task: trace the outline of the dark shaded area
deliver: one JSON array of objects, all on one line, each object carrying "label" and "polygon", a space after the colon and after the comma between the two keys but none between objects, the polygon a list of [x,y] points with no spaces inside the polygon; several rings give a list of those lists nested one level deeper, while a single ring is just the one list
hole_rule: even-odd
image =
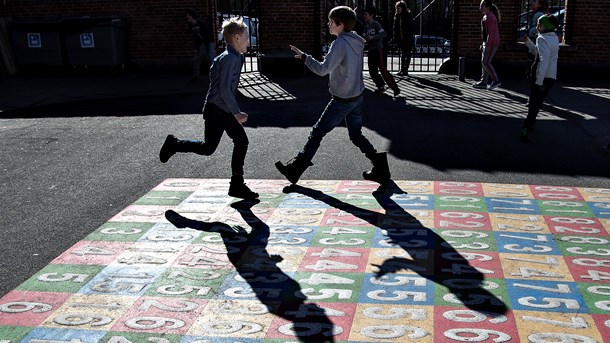
[{"label": "dark shaded area", "polygon": [[[377,277],[397,272],[401,270],[410,270],[435,283],[445,286],[455,298],[472,310],[491,316],[504,315],[508,310],[508,306],[485,288],[485,276],[468,262],[467,253],[463,254],[457,251],[442,237],[432,230],[423,226],[421,222],[406,211],[390,197],[395,194],[406,194],[393,181],[372,193],[375,198],[385,211],[385,215],[355,206],[313,189],[296,185],[292,185],[284,189],[284,193],[293,192],[302,194],[357,217],[382,230],[388,236],[388,243],[403,249],[412,258],[394,257],[385,260],[378,268]],[[454,276],[449,270],[459,270],[458,277]]]},{"label": "dark shaded area", "polygon": [[284,259],[280,255],[270,255],[266,248],[270,233],[269,226],[260,220],[250,209],[260,201],[242,200],[231,205],[252,228],[250,233],[240,227],[233,227],[221,222],[205,222],[188,219],[171,210],[166,212],[166,218],[175,226],[181,228],[187,227],[206,232],[219,231],[228,252],[228,258],[242,278],[249,284],[256,296],[268,309],[270,313],[292,322],[292,330],[301,342],[317,343],[334,342],[335,328],[323,309],[314,303],[306,302],[307,298],[301,291],[299,283],[283,272],[277,265]]}]

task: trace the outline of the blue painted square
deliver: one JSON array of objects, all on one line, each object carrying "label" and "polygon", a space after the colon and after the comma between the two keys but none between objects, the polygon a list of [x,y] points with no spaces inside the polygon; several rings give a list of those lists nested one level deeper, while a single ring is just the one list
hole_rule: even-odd
[{"label": "blue painted square", "polygon": [[386,248],[393,247],[407,249],[431,249],[434,247],[436,234],[429,229],[424,227],[420,224],[416,224],[416,225],[404,227],[384,227],[376,230],[373,239],[371,248]]},{"label": "blue painted square", "polygon": [[553,240],[553,235],[534,234],[518,232],[494,232],[494,235],[498,252],[502,253],[525,254],[556,255],[561,255],[561,252]]},{"label": "blue painted square", "polygon": [[524,280],[506,279],[506,285],[509,297],[513,310],[525,310],[532,311],[573,313],[588,314],[589,310],[577,287],[576,283],[570,282],[562,282],[534,280]]},{"label": "blue painted square", "polygon": [[391,199],[403,209],[406,210],[433,210],[435,201],[433,195],[422,195],[400,194],[391,195]]},{"label": "blue painted square", "polygon": [[84,294],[113,295],[140,296],[144,295],[146,290],[158,279],[165,269],[165,268],[126,267],[124,266],[108,266],[98,274],[77,293]]},{"label": "blue painted square", "polygon": [[34,341],[45,342],[67,342],[96,343],[100,341],[107,331],[81,330],[71,328],[69,329],[63,329],[39,327],[31,331],[21,342],[30,342]]},{"label": "blue painted square", "polygon": [[387,274],[379,278],[369,272],[364,275],[363,284],[358,303],[363,303],[413,305],[433,305],[434,301],[433,297],[434,291],[434,282],[415,274]]},{"label": "blue painted square", "polygon": [[540,210],[535,199],[524,199],[502,198],[485,198],[486,203],[488,212],[504,213],[519,214],[540,214]]},{"label": "blue painted square", "polygon": [[600,218],[610,218],[610,203],[606,202],[590,202],[586,203],[588,204],[595,216],[595,217]]}]

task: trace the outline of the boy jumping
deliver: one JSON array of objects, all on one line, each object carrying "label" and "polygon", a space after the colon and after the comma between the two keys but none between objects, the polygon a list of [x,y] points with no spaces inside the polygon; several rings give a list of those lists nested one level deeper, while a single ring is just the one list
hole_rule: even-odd
[{"label": "boy jumping", "polygon": [[363,60],[364,39],[352,31],[356,21],[356,12],[347,6],[337,6],[330,11],[328,24],[330,33],[338,38],[331,44],[326,56],[322,62],[317,61],[311,56],[304,53],[296,47],[291,45],[291,50],[296,53],[295,58],[300,58],[311,71],[321,76],[329,74],[329,88],[332,98],[311,131],[307,141],[301,152],[289,162],[285,164],[279,161],[274,166],[293,184],[297,183],[304,171],[313,164],[311,162],[322,141],[323,137],[343,121],[345,121],[350,139],[371,161],[373,165],[372,171],[364,172],[363,178],[383,184],[387,183],[391,177],[387,161],[387,153],[378,153],[369,141],[362,135],[362,112],[364,84],[362,72]]},{"label": "boy jumping", "polygon": [[227,44],[227,49],[214,60],[210,70],[210,84],[203,110],[203,117],[205,121],[204,141],[192,140],[180,140],[169,134],[160,150],[159,157],[164,164],[177,152],[189,152],[207,156],[213,154],[217,148],[222,136],[225,131],[232,140],[234,145],[231,163],[232,175],[228,194],[233,197],[245,199],[253,199],[258,198],[258,194],[250,190],[244,183],[244,163],[249,141],[242,125],[247,119],[247,114],[240,111],[235,96],[240,76],[242,65],[242,54],[246,52],[249,44],[247,26],[242,19],[233,18],[224,21],[222,26],[223,36]]}]

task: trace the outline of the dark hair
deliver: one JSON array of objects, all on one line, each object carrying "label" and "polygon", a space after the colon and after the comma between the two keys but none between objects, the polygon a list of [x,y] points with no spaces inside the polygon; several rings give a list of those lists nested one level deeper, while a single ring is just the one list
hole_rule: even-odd
[{"label": "dark hair", "polygon": [[185,10],[185,13],[189,15],[193,18],[196,19],[198,18],[197,13],[194,9],[193,9],[190,8]]},{"label": "dark hair", "polygon": [[364,8],[364,12],[365,12],[369,13],[373,18],[376,14],[376,8],[373,6],[368,6]]},{"label": "dark hair", "polygon": [[538,10],[545,12],[548,10],[548,0],[538,0],[539,8]]},{"label": "dark hair", "polygon": [[395,5],[396,7],[400,7],[402,10],[401,15],[405,15],[410,11],[406,3],[402,0],[399,0]]},{"label": "dark hair", "polygon": [[332,8],[328,15],[329,19],[334,21],[336,25],[344,24],[343,28],[344,32],[350,32],[354,28],[356,20],[356,14],[354,10],[349,7],[345,6],[339,6]]},{"label": "dark hair", "polygon": [[559,22],[558,18],[554,16],[551,14],[547,14],[544,16],[546,16],[551,24],[556,28],[559,26]]},{"label": "dark hair", "polygon": [[493,2],[492,0],[482,0],[481,3],[483,5],[486,7],[489,7],[491,11],[497,19],[498,23],[499,22],[501,21],[501,17],[500,12],[498,8]]}]

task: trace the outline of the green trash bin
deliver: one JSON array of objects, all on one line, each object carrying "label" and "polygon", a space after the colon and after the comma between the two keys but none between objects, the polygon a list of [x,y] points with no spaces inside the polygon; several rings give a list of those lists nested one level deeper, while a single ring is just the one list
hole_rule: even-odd
[{"label": "green trash bin", "polygon": [[128,53],[127,34],[128,20],[124,17],[81,17],[77,18],[63,18],[63,36],[66,54],[66,64],[76,66],[110,66],[123,65],[128,62]]},{"label": "green trash bin", "polygon": [[16,65],[20,66],[35,65],[62,65],[63,61],[60,20],[52,18],[25,18],[23,19],[17,19],[10,23],[9,29]]}]

